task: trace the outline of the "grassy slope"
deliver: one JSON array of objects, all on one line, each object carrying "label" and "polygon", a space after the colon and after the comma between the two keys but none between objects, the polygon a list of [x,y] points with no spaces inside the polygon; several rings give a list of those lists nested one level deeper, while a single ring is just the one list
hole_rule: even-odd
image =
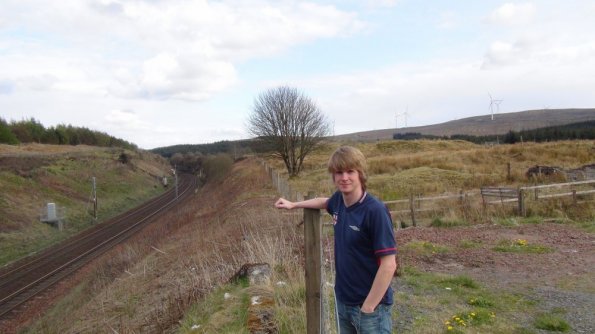
[{"label": "grassy slope", "polygon": [[[538,164],[543,165],[557,166],[567,169],[575,168],[594,162],[595,144],[591,141],[572,141],[537,144],[530,143],[489,147],[462,141],[429,141],[389,141],[369,143],[332,142],[317,149],[304,163],[304,170],[299,178],[290,180],[290,185],[298,191],[305,193],[311,189],[320,194],[329,194],[333,189],[325,167],[331,153],[341,144],[349,144],[357,147],[367,156],[369,168],[369,178],[368,185],[371,192],[385,201],[407,198],[411,193],[429,195],[447,192],[457,193],[461,190],[478,189],[482,186],[516,186],[531,183],[524,175],[527,169]],[[269,163],[287,178],[282,162],[270,159]],[[511,164],[511,176],[507,177],[507,163]]]},{"label": "grassy slope", "polygon": [[[231,174],[223,183],[208,185],[185,207],[164,220],[181,226],[166,232],[158,231],[159,238],[142,237],[139,243],[121,247],[97,268],[83,293],[74,292],[67,298],[77,301],[75,309],[67,309],[71,302],[58,311],[51,312],[28,331],[32,332],[44,327],[57,332],[79,332],[93,327],[97,331],[144,332],[178,331],[184,333],[241,332],[245,317],[245,292],[242,286],[226,285],[225,281],[244,263],[267,262],[274,268],[273,282],[286,282],[274,287],[277,306],[277,323],[282,333],[302,333],[304,329],[304,296],[302,264],[301,213],[280,212],[271,208],[276,195],[260,166],[254,162],[244,161],[235,165]],[[409,177],[404,189],[415,183],[416,190],[428,195],[461,188],[470,189],[482,182],[516,185],[524,182],[524,169],[537,163],[573,168],[591,162],[593,142],[574,142],[505,146],[490,148],[459,142],[387,142],[370,144],[357,144],[371,160],[370,191],[386,199],[404,196],[400,190],[390,194],[387,184],[399,185],[405,175]],[[525,325],[513,316],[527,311],[538,312],[540,308],[516,295],[484,286],[465,276],[453,276],[420,272],[414,268],[406,268],[401,279],[416,293],[399,292],[398,299],[425,315],[414,323],[415,333],[440,333],[448,331],[443,319],[478,317],[477,328],[467,332],[501,333],[512,332]],[[320,149],[307,160],[306,169],[301,177],[291,180],[292,185],[303,190],[315,189],[321,194],[328,194],[331,187],[324,167],[329,154],[338,144],[334,143]],[[402,246],[402,252],[426,252],[427,245],[416,241]],[[506,179],[506,162],[512,162],[513,180]],[[593,221],[595,212],[591,211],[576,218]],[[422,178],[429,169],[443,176],[453,174],[458,177],[436,178],[433,172]],[[230,300],[221,299],[226,291],[232,295]],[[493,311],[499,312],[497,320],[490,317]],[[432,247],[426,256],[431,257],[436,250]],[[269,161],[281,171],[279,162]],[[460,325],[454,329],[465,331]],[[67,320],[59,314],[68,314]],[[155,247],[147,250],[147,244]]]},{"label": "grassy slope", "polygon": [[[129,163],[123,164],[118,159],[123,150],[80,146],[62,146],[33,144],[18,146],[0,145],[0,158],[2,162],[0,169],[0,256],[0,266],[64,239],[84,229],[93,223],[91,195],[92,185],[92,176],[96,178],[98,205],[98,221],[104,220],[140,203],[162,191],[158,178],[168,172],[168,165],[165,160],[157,156],[143,152],[125,151],[130,158]],[[54,202],[65,213],[65,229],[61,232],[46,224],[40,223],[39,217],[48,202]]]}]

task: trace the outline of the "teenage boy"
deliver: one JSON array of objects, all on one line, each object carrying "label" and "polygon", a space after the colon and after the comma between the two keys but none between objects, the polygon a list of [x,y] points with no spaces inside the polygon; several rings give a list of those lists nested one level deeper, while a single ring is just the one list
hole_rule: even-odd
[{"label": "teenage boy", "polygon": [[335,291],[339,330],[339,334],[354,333],[392,333],[391,308],[393,301],[393,293],[390,283],[397,267],[396,258],[396,244],[390,215],[385,205],[366,192],[367,170],[365,157],[357,148],[344,146],[337,149],[329,159],[328,168],[337,190],[330,198],[317,198],[293,203],[281,197],[274,205],[280,209],[290,209],[301,208],[324,209],[333,217],[335,240],[335,264],[336,268]]}]

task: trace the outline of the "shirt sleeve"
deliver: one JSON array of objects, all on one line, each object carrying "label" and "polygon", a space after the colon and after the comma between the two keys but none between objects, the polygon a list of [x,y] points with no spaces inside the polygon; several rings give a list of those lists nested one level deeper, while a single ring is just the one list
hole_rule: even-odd
[{"label": "shirt sleeve", "polygon": [[339,192],[336,192],[327,200],[326,205],[326,211],[332,216],[335,212],[337,205],[337,199],[339,198],[340,194]]},{"label": "shirt sleeve", "polygon": [[381,257],[387,255],[396,254],[396,244],[392,220],[388,211],[384,205],[377,205],[371,213],[370,226],[371,235],[373,240],[374,253],[376,257]]}]

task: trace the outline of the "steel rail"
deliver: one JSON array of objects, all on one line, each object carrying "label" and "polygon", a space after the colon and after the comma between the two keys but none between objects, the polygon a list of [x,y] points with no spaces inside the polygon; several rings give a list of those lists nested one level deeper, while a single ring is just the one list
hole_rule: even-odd
[{"label": "steel rail", "polygon": [[[135,209],[117,217],[119,222],[128,224],[122,228],[116,223],[110,223],[82,238],[68,242],[73,248],[69,251],[78,250],[78,244],[86,248],[77,256],[57,265],[50,263],[53,267],[48,272],[37,278],[29,281],[0,299],[0,317],[4,316],[33,297],[55,284],[78,269],[91,260],[131,236],[144,226],[144,223],[149,221],[157,215],[166,211],[189,196],[196,183],[196,178],[187,175],[182,177],[181,192],[177,198],[170,199],[173,192],[169,191],[150,201],[151,205],[142,205]],[[43,259],[34,260],[9,271],[2,276],[6,282],[6,277],[15,277],[20,278],[27,274],[20,274],[16,269],[29,273],[47,263],[52,262],[51,258],[69,247],[56,247],[55,251],[49,251],[44,254]],[[98,240],[88,238],[91,236],[104,237],[103,233],[111,233],[108,238],[90,247],[89,243]],[[140,213],[142,217],[137,217],[132,224],[123,218],[132,218]],[[7,286],[4,282],[0,287],[0,291]],[[116,232],[110,231],[113,228],[121,228]],[[158,208],[152,208],[157,204]]]},{"label": "steel rail", "polygon": [[6,277],[13,276],[15,272],[23,272],[28,267],[32,267],[34,263],[39,263],[45,261],[49,258],[53,257],[59,251],[67,249],[72,246],[79,244],[84,240],[88,240],[101,233],[105,233],[106,229],[118,224],[134,215],[138,212],[154,205],[164,198],[173,194],[174,189],[170,189],[162,194],[153,198],[126,212],[113,217],[107,221],[99,224],[91,229],[88,229],[58,244],[43,250],[38,254],[20,261],[18,261],[14,264],[0,270],[0,289],[5,282],[1,281]]}]

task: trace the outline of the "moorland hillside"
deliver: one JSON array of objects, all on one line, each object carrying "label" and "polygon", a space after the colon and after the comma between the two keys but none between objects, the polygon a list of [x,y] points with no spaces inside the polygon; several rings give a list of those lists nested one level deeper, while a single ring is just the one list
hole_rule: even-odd
[{"label": "moorland hillside", "polygon": [[500,113],[493,115],[486,115],[463,118],[442,123],[423,126],[409,127],[389,128],[378,130],[373,130],[334,136],[334,139],[339,140],[369,141],[374,140],[385,140],[392,139],[394,134],[417,133],[436,136],[469,135],[474,136],[503,135],[510,131],[518,132],[524,130],[529,130],[555,126],[591,121],[595,120],[595,109],[590,108],[586,109],[553,109],[531,110],[516,112],[504,113]]}]

